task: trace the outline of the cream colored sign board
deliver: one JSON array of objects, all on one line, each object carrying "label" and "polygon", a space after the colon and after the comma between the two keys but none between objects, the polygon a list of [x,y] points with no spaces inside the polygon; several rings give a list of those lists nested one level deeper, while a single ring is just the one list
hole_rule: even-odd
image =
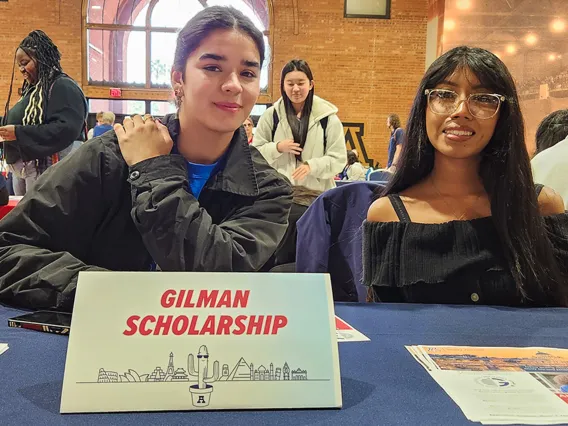
[{"label": "cream colored sign board", "polygon": [[328,274],[175,273],[159,272],[80,272],[68,346],[60,413],[185,410],[313,408],[341,407],[342,402],[337,342],[331,287]]}]

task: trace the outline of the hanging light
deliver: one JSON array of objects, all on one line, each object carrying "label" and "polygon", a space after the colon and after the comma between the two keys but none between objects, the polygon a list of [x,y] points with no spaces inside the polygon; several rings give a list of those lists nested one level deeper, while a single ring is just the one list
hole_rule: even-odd
[{"label": "hanging light", "polygon": [[558,19],[555,19],[551,22],[550,27],[551,31],[559,33],[565,31],[566,25],[565,21],[561,19],[557,18]]},{"label": "hanging light", "polygon": [[506,48],[506,52],[511,55],[516,53],[517,49],[516,45],[512,44],[508,44]]},{"label": "hanging light", "polygon": [[456,26],[456,22],[455,21],[451,19],[446,19],[448,20],[444,20],[444,29],[450,31],[454,30]]},{"label": "hanging light", "polygon": [[460,10],[467,10],[471,8],[472,6],[471,0],[457,0],[456,7]]},{"label": "hanging light", "polygon": [[530,33],[525,37],[525,41],[527,45],[532,46],[536,44],[538,40],[538,38],[535,33]]}]

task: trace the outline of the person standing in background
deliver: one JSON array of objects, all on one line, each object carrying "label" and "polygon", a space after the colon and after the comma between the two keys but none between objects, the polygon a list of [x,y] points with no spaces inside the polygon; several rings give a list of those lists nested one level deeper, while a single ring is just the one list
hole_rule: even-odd
[{"label": "person standing in background", "polygon": [[281,72],[281,98],[263,113],[257,125],[253,144],[262,154],[269,164],[291,181],[293,185],[301,185],[313,190],[322,191],[335,187],[334,177],[343,170],[347,161],[345,140],[343,126],[337,115],[338,110],[336,106],[314,94],[314,83],[312,71],[305,60],[295,59],[286,64]]},{"label": "person standing in background", "polygon": [[244,129],[245,129],[249,145],[250,144],[251,144],[253,140],[253,134],[254,124],[252,118],[249,116],[245,121],[243,124]]},{"label": "person standing in background", "polygon": [[400,117],[396,114],[390,114],[387,119],[387,126],[391,132],[389,144],[388,153],[387,169],[393,173],[396,168],[398,159],[400,158],[400,154],[402,150],[402,145],[404,142],[404,132],[401,126]]},{"label": "person standing in background", "polygon": [[5,109],[3,125],[0,129],[0,136],[3,140],[5,157],[9,168],[13,176],[13,187],[16,195],[24,195],[43,172],[50,166],[71,152],[74,142],[85,135],[85,122],[87,115],[87,103],[82,91],[76,83],[62,71],[60,60],[61,56],[57,47],[43,31],[35,30],[30,33],[17,48],[15,56],[16,64],[23,76],[22,98],[9,110],[14,74],[13,70],[9,94]]},{"label": "person standing in background", "polygon": [[94,136],[94,131],[95,127],[102,124],[102,120],[103,112],[101,111],[96,114],[96,125],[88,131],[87,138],[87,140],[92,139]]},{"label": "person standing in background", "polygon": [[115,114],[111,112],[104,112],[102,115],[101,124],[96,125],[93,132],[93,137],[100,136],[108,131],[113,130],[113,126],[115,121]]}]

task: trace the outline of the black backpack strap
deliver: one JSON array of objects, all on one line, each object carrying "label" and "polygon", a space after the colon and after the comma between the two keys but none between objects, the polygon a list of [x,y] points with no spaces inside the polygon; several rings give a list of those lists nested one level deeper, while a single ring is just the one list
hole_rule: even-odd
[{"label": "black backpack strap", "polygon": [[324,154],[325,154],[327,147],[327,138],[326,131],[328,123],[328,117],[324,117],[321,121],[320,119],[320,123],[322,127],[324,135],[323,143],[324,149]]},{"label": "black backpack strap", "polygon": [[273,112],[273,119],[272,138],[273,143],[274,141],[275,135],[279,122],[279,118],[276,110],[274,107]]},{"label": "black backpack strap", "polygon": [[538,198],[541,192],[544,187],[544,185],[540,184],[535,184],[535,189],[537,197]]}]

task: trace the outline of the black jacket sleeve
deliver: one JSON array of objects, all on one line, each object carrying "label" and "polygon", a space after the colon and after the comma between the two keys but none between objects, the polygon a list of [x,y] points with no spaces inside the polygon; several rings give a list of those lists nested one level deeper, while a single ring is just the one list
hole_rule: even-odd
[{"label": "black jacket sleeve", "polygon": [[15,129],[16,141],[12,142],[20,151],[23,159],[35,159],[50,156],[62,150],[79,138],[84,128],[85,119],[87,114],[84,94],[74,81],[67,77],[60,77],[53,84],[47,106],[45,122],[39,125],[17,125]]},{"label": "black jacket sleeve", "polygon": [[0,302],[28,308],[71,310],[78,273],[82,271],[104,269],[86,265],[68,251],[78,252],[89,248],[91,238],[104,213],[101,177],[104,173],[104,152],[97,146],[100,142],[83,146],[63,161],[49,168],[36,182],[33,188],[8,215],[0,221]]},{"label": "black jacket sleeve", "polygon": [[258,271],[273,253],[286,230],[291,200],[291,187],[275,173],[264,171],[257,173],[259,195],[248,204],[237,209],[220,224],[214,224],[210,215],[188,191],[188,180],[185,160],[180,155],[167,155],[146,160],[131,167],[130,180],[133,187],[133,202],[132,217],[148,251],[162,270],[177,271],[241,272]]}]

